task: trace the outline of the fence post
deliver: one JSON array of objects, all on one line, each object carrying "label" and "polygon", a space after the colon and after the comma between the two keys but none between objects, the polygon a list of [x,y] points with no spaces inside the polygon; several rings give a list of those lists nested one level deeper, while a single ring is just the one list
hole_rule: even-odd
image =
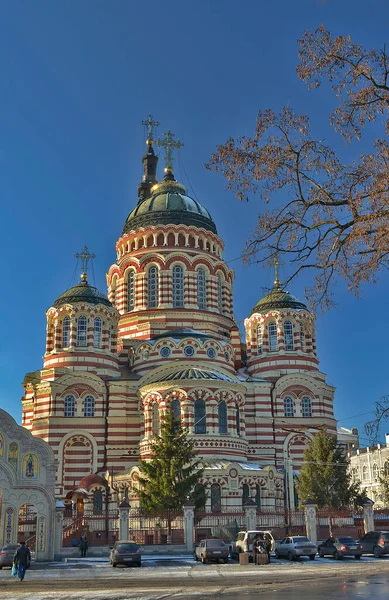
[{"label": "fence post", "polygon": [[243,506],[244,511],[245,515],[246,526],[247,530],[252,530],[250,531],[256,530],[257,525],[256,520],[257,522],[256,514],[257,510],[257,506],[255,502],[252,498],[249,498]]},{"label": "fence post", "polygon": [[130,504],[124,499],[119,506],[119,540],[129,540],[129,514]]},{"label": "fence post", "polygon": [[305,522],[306,526],[306,533],[311,542],[317,544],[317,515],[316,510],[317,506],[315,501],[309,498],[302,503],[304,507]]},{"label": "fence post", "polygon": [[189,552],[193,552],[194,532],[194,510],[195,506],[191,500],[187,499],[184,504],[184,542],[186,546],[186,550]]},{"label": "fence post", "polygon": [[55,523],[54,546],[54,559],[58,560],[61,556],[61,553],[63,541],[63,523],[65,507],[64,503],[60,501],[56,501],[55,514]]},{"label": "fence post", "polygon": [[375,527],[374,526],[374,509],[373,511],[374,502],[367,498],[363,505],[363,514],[364,532],[365,534],[369,532],[374,531]]}]

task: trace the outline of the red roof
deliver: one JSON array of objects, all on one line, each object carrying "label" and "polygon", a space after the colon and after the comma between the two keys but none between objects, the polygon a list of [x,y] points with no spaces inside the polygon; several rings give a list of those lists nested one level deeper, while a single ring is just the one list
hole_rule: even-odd
[{"label": "red roof", "polygon": [[90,490],[93,486],[97,485],[101,485],[105,487],[107,486],[107,482],[104,478],[99,475],[95,474],[90,474],[90,475],[83,477],[80,481],[78,485],[78,489],[82,488],[88,490]]}]

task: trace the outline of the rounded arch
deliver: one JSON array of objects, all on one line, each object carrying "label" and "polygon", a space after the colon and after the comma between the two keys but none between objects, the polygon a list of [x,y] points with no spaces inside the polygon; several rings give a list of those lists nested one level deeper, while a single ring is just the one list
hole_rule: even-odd
[{"label": "rounded arch", "polygon": [[98,448],[97,443],[93,435],[84,430],[72,430],[63,436],[58,446],[58,483],[63,484],[64,453],[65,445],[73,438],[85,438],[89,442],[92,449],[91,464],[91,472],[95,473],[97,469],[97,454]]}]

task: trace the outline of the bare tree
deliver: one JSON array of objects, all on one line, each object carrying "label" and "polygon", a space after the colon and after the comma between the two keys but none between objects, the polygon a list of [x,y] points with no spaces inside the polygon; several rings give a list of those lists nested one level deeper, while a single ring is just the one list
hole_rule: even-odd
[{"label": "bare tree", "polygon": [[375,402],[375,419],[370,421],[365,424],[365,431],[369,438],[372,444],[376,444],[378,440],[380,433],[380,429],[382,425],[389,417],[389,396],[387,395],[381,398],[380,400]]}]

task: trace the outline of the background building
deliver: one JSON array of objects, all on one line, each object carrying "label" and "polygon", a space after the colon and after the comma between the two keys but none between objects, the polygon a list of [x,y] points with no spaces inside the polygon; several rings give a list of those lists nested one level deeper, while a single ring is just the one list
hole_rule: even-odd
[{"label": "background building", "polygon": [[383,508],[384,504],[380,495],[380,486],[379,477],[389,477],[389,434],[386,434],[386,443],[371,447],[363,448],[358,448],[349,452],[350,460],[350,465],[354,481],[360,481],[362,489],[366,489],[367,496],[375,502],[375,508]]}]

